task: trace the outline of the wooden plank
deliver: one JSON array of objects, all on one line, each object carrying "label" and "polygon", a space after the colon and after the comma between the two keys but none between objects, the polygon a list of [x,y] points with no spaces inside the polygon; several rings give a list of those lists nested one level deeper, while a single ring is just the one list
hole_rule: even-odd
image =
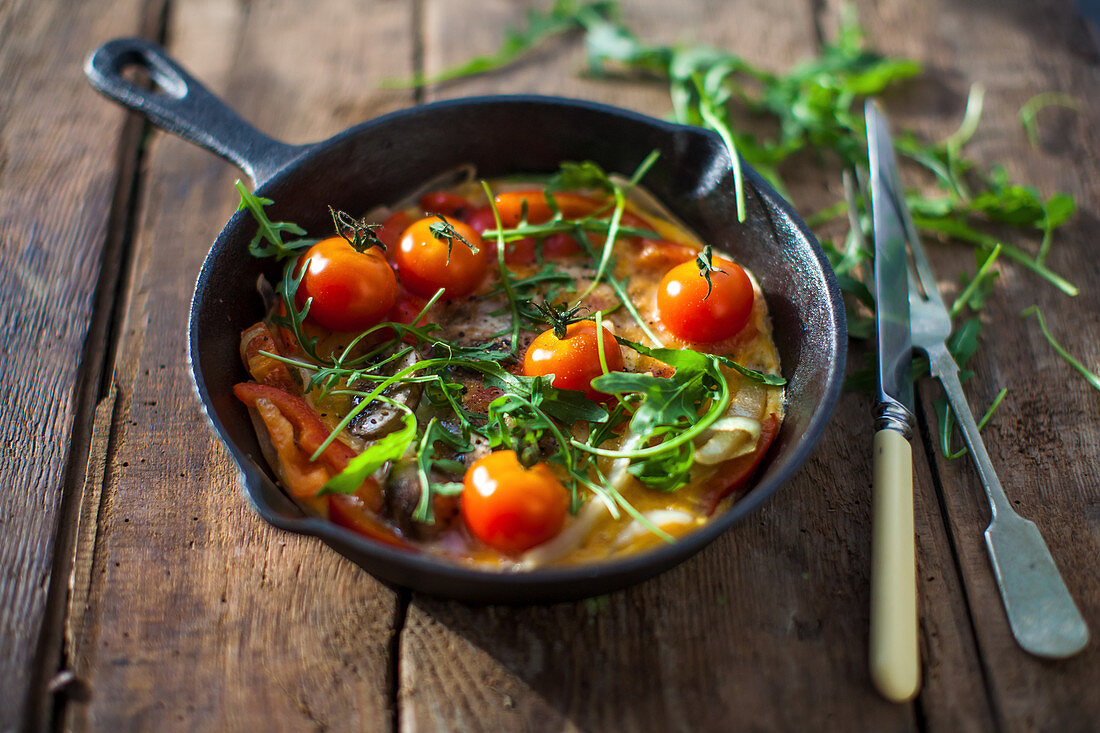
[{"label": "wooden plank", "polygon": [[[211,155],[165,135],[150,140],[116,366],[118,401],[114,409],[101,487],[91,486],[81,519],[67,654],[78,683],[63,709],[63,726],[72,729],[389,729],[393,691],[390,644],[398,608],[397,595],[318,542],[271,529],[255,516],[240,493],[235,470],[205,423],[191,387],[186,355],[186,319],[194,278],[207,247],[236,206],[232,183],[239,174]],[[211,1],[174,4],[168,25],[169,51],[263,130],[295,142],[322,139],[361,119],[410,103],[410,93],[375,91],[381,78],[411,73],[411,12],[401,3],[343,1],[242,4]]]},{"label": "wooden plank", "polygon": [[[971,363],[978,375],[965,386],[972,406],[980,414],[1002,386],[1010,392],[984,434],[991,458],[1017,511],[1038,524],[1094,635],[1100,632],[1100,583],[1093,563],[1100,549],[1096,436],[1100,430],[1100,396],[1050,350],[1034,322],[1018,315],[1027,305],[1039,304],[1062,344],[1095,371],[1100,360],[1100,294],[1095,286],[1100,267],[1093,253],[1097,234],[1098,102],[1093,91],[1100,80],[1093,41],[1069,2],[913,3],[891,2],[859,4],[876,47],[921,60],[929,69],[926,82],[916,83],[885,100],[895,122],[939,139],[955,130],[971,82],[986,87],[985,114],[967,153],[987,164],[1003,163],[1013,178],[1036,186],[1045,196],[1062,189],[1074,195],[1082,211],[1059,237],[1047,264],[1082,288],[1080,296],[1069,298],[1018,267],[1002,266],[996,294],[983,313],[983,351]],[[1093,691],[1100,674],[1100,654],[1095,643],[1074,659],[1055,663],[1028,656],[1013,642],[995,585],[981,534],[989,520],[989,509],[969,458],[945,462],[936,450],[935,466],[976,629],[982,663],[995,707],[996,721],[1007,730],[1089,730],[1100,720],[1100,701]],[[1030,148],[1016,116],[1021,105],[1036,93],[1062,91],[1079,100],[1081,112],[1049,110],[1040,115],[1043,131],[1040,149]],[[929,245],[944,293],[955,294],[958,273],[974,271],[972,255],[965,247]],[[931,382],[921,387],[922,407],[936,429],[931,404],[942,392]],[[1012,241],[1034,253],[1037,237],[1013,237]]]},{"label": "wooden plank", "polygon": [[[5,345],[0,357],[0,391],[5,395],[0,437],[5,446],[0,467],[9,488],[0,498],[0,686],[0,731],[42,723],[46,678],[38,660],[52,665],[59,651],[59,613],[64,597],[64,579],[53,577],[57,538],[63,511],[63,488],[72,465],[81,461],[88,401],[94,401],[96,372],[103,355],[94,342],[84,346],[99,289],[109,302],[113,279],[110,267],[100,283],[104,254],[117,252],[119,241],[108,232],[112,200],[128,188],[130,177],[124,161],[136,159],[138,140],[120,133],[124,116],[120,110],[99,105],[83,77],[82,62],[89,50],[113,33],[136,35],[142,30],[143,1],[83,3],[73,7],[15,0],[0,6],[0,147],[0,337]],[[50,602],[51,589],[59,592],[58,602]]]},{"label": "wooden plank", "polygon": [[[870,400],[852,395],[842,399],[833,424],[865,426],[866,441],[853,441],[848,430],[829,433],[803,471],[767,505],[694,559],[655,580],[605,598],[541,608],[474,608],[414,596],[401,637],[400,724],[409,730],[449,725],[472,730],[517,729],[839,729],[908,730],[919,726],[912,706],[893,706],[875,696],[866,673],[869,554]],[[631,3],[626,9],[629,24],[642,38],[666,41],[704,41],[732,49],[754,62],[782,70],[813,52],[817,30],[812,3],[784,2],[752,7],[701,3]],[[957,669],[975,666],[973,643],[932,485],[925,475],[918,485],[918,525],[921,529],[920,564],[930,578],[924,584],[926,687],[965,730],[988,727],[988,711],[982,705],[980,682],[954,691]],[[600,100],[661,116],[669,110],[666,92],[638,83],[607,83],[575,78],[583,59],[575,45],[552,44],[515,70],[430,90],[429,97],[502,92],[549,92]],[[429,73],[496,44],[503,28],[520,20],[520,10],[507,3],[485,3],[476,24],[464,21],[464,9],[452,3],[427,3],[425,57]],[[791,178],[794,199],[810,211],[835,200],[816,175],[795,174]],[[446,42],[456,27],[469,28],[469,45],[459,48]]]}]

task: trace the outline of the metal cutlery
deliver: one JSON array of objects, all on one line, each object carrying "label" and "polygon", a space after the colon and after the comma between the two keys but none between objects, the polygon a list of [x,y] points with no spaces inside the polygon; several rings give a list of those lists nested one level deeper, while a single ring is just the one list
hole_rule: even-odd
[{"label": "metal cutlery", "polygon": [[[1021,647],[1029,653],[1045,658],[1066,658],[1082,650],[1089,641],[1088,629],[1068,590],[1036,525],[1014,511],[993,468],[958,378],[959,368],[947,348],[946,341],[952,331],[950,316],[939,294],[935,278],[926,258],[902,195],[899,185],[893,193],[915,266],[909,273],[909,311],[912,344],[927,353],[931,375],[941,382],[990,503],[992,517],[984,535],[994,573],[1013,635]],[[885,122],[872,102],[868,102],[866,111],[869,133],[873,123],[889,141]]]},{"label": "metal cutlery", "polygon": [[872,680],[882,696],[899,703],[915,697],[920,685],[917,607],[911,437],[913,423],[913,400],[912,353],[907,276],[906,234],[901,216],[894,153],[889,136],[870,103],[867,108],[868,148],[875,255],[874,274],[877,307],[875,312],[878,355],[878,394],[873,451],[872,544],[871,599],[869,661]]}]

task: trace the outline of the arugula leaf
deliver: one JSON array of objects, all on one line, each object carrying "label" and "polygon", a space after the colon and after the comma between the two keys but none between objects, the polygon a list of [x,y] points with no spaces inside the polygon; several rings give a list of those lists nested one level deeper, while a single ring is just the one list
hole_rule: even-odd
[{"label": "arugula leaf", "polygon": [[412,516],[415,521],[427,523],[434,521],[432,498],[435,493],[453,494],[461,490],[461,484],[456,482],[431,482],[431,470],[436,463],[436,444],[440,442],[458,452],[466,452],[472,449],[471,445],[445,427],[438,418],[433,417],[426,426],[417,447],[416,461],[421,490],[418,504]]},{"label": "arugula leaf", "polygon": [[500,47],[495,53],[474,57],[466,62],[431,76],[418,74],[406,79],[393,79],[383,82],[382,86],[390,88],[410,87],[441,83],[469,76],[487,73],[506,66],[552,37],[580,28],[579,17],[582,13],[592,13],[600,16],[611,13],[615,3],[602,1],[579,4],[574,0],[556,0],[550,11],[544,14],[534,10],[528,11],[526,27],[507,31]]},{"label": "arugula leaf", "polygon": [[295,262],[291,261],[286,264],[278,290],[279,295],[283,302],[284,315],[273,315],[272,320],[275,324],[289,330],[303,351],[319,364],[332,365],[332,361],[322,358],[317,352],[318,338],[307,334],[304,323],[312,304],[312,297],[306,299],[300,309],[297,304],[296,293],[305,274],[305,267],[301,268],[295,275]]},{"label": "arugula leaf", "polygon": [[588,399],[584,392],[561,389],[549,386],[544,388],[544,392],[542,396],[541,407],[546,414],[566,425],[571,425],[579,421],[584,421],[596,424],[603,423],[608,420],[608,413],[600,404]]},{"label": "arugula leaf", "polygon": [[730,393],[717,357],[685,349],[650,348],[617,336],[619,343],[674,367],[671,377],[663,378],[648,374],[612,372],[592,380],[592,386],[599,391],[627,396],[627,400],[634,402],[641,401],[629,423],[631,432],[644,440],[663,438],[655,445],[627,450],[608,450],[571,440],[572,445],[588,452],[607,457],[641,459],[663,456],[696,438],[725,412],[730,402]]},{"label": "arugula leaf", "polygon": [[[538,23],[564,22],[572,28],[583,28],[588,70],[593,76],[639,75],[666,83],[675,122],[705,126],[718,133],[731,154],[739,219],[745,216],[739,160],[741,156],[781,193],[787,195],[780,172],[781,164],[801,152],[828,150],[848,169],[866,165],[865,130],[857,102],[921,73],[921,66],[913,60],[882,57],[868,49],[853,5],[844,7],[835,39],[824,43],[819,53],[780,75],[754,66],[737,55],[705,45],[667,46],[646,43],[622,23],[615,3],[567,4],[559,1]],[[1072,297],[1078,288],[1044,265],[1056,230],[1075,212],[1075,201],[1065,193],[1057,193],[1045,200],[1032,188],[1010,182],[1002,169],[995,167],[987,173],[961,152],[978,128],[986,92],[980,85],[972,86],[959,128],[941,142],[923,142],[910,132],[895,138],[896,151],[931,171],[948,196],[908,198],[919,230],[978,246],[984,254],[1001,245],[999,254],[1036,274]],[[865,282],[852,272],[869,254],[865,247],[834,260],[843,290],[873,310],[873,300]],[[1034,257],[979,228],[986,224],[1004,224],[1042,232],[1038,255]],[[1076,99],[1054,92],[1035,96],[1020,109],[1021,122],[1033,143],[1038,139],[1034,120],[1041,109],[1053,104],[1078,108]],[[730,120],[738,106],[775,122],[775,134],[758,136],[736,130]],[[979,309],[987,297],[992,275],[982,275],[967,298],[956,303]],[[873,322],[849,307],[852,338],[867,338]],[[819,224],[844,212],[840,205],[821,211],[814,221]],[[849,213],[852,229],[861,228],[866,217]],[[503,49],[514,53],[513,59],[525,50],[506,41]],[[645,323],[633,313],[649,337],[653,338]],[[626,290],[620,282],[616,290],[621,298]],[[606,249],[600,259],[603,266],[608,260]]]},{"label": "arugula leaf", "polygon": [[668,492],[678,490],[690,481],[690,470],[694,463],[694,446],[690,441],[680,445],[674,450],[658,456],[639,461],[632,461],[627,470],[646,486],[655,489]]},{"label": "arugula leaf", "polygon": [[733,369],[751,381],[764,384],[770,386],[784,386],[787,382],[785,378],[780,375],[767,374],[744,366],[733,360],[726,357],[718,356],[718,360],[724,365]]},{"label": "arugula leaf", "polygon": [[318,496],[333,493],[353,494],[366,479],[388,461],[396,460],[401,457],[416,439],[417,421],[411,409],[397,401],[385,400],[384,401],[403,410],[403,424],[401,428],[384,436],[371,444],[361,453],[350,460],[346,468],[340,473],[330,479],[322,488]]},{"label": "arugula leaf", "polygon": [[550,178],[546,187],[550,191],[556,191],[582,189],[597,189],[608,193],[612,192],[614,185],[604,170],[595,162],[587,160],[579,163],[568,161],[560,163],[560,171]]},{"label": "arugula leaf", "polygon": [[658,377],[651,374],[624,372],[611,372],[592,380],[592,388],[609,394],[642,396],[643,400],[630,422],[631,429],[638,435],[650,435],[660,426],[684,426],[695,422],[703,405],[713,394],[715,379],[721,379],[720,373],[716,378],[713,360],[698,352],[660,348],[651,349],[618,337],[619,342],[643,354],[675,367],[674,373],[669,377]]},{"label": "arugula leaf", "polygon": [[258,224],[258,231],[249,244],[249,251],[251,255],[258,258],[275,257],[280,259],[296,255],[300,250],[313,245],[320,240],[312,239],[299,239],[289,243],[284,242],[282,235],[286,233],[300,237],[306,234],[305,230],[295,223],[287,222],[271,222],[263,208],[274,203],[271,199],[256,196],[249,191],[239,179],[234,185],[240,196],[238,211],[248,210]]}]

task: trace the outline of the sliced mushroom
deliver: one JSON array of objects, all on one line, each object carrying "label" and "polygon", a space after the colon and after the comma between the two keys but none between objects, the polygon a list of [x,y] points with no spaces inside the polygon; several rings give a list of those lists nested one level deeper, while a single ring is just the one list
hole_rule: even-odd
[{"label": "sliced mushroom", "polygon": [[[350,422],[348,429],[352,434],[367,440],[375,440],[400,428],[403,423],[404,410],[380,400],[373,400]],[[418,406],[422,393],[421,385],[414,383],[402,383],[387,387],[381,394],[389,399],[402,404],[413,410]],[[410,350],[404,357],[391,361],[382,368],[381,373],[389,376],[420,361],[419,354],[414,350]],[[369,383],[357,383],[353,388],[369,388]],[[352,399],[353,406],[358,406],[363,398],[356,397]]]},{"label": "sliced mushroom", "polygon": [[384,489],[385,510],[404,533],[421,540],[432,539],[450,526],[457,516],[459,509],[457,496],[436,495],[432,498],[433,521],[429,523],[419,522],[413,518],[421,497],[422,488],[415,458],[402,458],[395,463],[386,481]]}]

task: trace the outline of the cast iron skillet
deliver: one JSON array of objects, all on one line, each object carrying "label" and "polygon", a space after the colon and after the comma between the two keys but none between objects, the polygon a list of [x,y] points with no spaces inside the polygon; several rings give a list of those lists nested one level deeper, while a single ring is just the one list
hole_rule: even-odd
[{"label": "cast iron skillet", "polygon": [[[748,221],[737,223],[729,156],[717,135],[591,102],[536,96],[509,96],[460,99],[403,110],[357,125],[323,142],[301,146],[285,144],[261,134],[212,95],[156,45],[139,39],[116,39],[89,56],[85,70],[93,86],[112,99],[145,115],[156,124],[234,162],[254,180],[258,193],[274,200],[272,219],[296,221],[312,233],[330,230],[329,205],[354,213],[397,200],[442,171],[473,162],[484,177],[521,172],[552,172],[564,160],[594,160],[608,170],[629,173],[655,147],[662,155],[643,183],[709,242],[728,251],[755,273],[767,297],[787,384],[786,417],[754,486],[730,509],[681,541],[621,560],[521,573],[482,572],[378,545],[326,520],[305,515],[275,484],[263,458],[245,408],[232,396],[231,385],[247,379],[238,354],[239,333],[264,315],[254,285],[261,272],[274,282],[278,275],[276,263],[251,258],[246,249],[256,227],[248,214],[237,212],[217,237],[199,273],[190,313],[189,353],[196,390],[212,425],[240,468],[242,484],[258,514],[277,527],[318,537],[383,581],[444,597],[481,602],[548,602],[605,593],[655,575],[690,557],[773,494],[812,452],[835,406],[844,372],[846,325],[837,282],[816,240],[790,206],[752,170],[744,166],[748,203]],[[127,67],[144,68],[161,91],[143,90],[121,75]]]}]

